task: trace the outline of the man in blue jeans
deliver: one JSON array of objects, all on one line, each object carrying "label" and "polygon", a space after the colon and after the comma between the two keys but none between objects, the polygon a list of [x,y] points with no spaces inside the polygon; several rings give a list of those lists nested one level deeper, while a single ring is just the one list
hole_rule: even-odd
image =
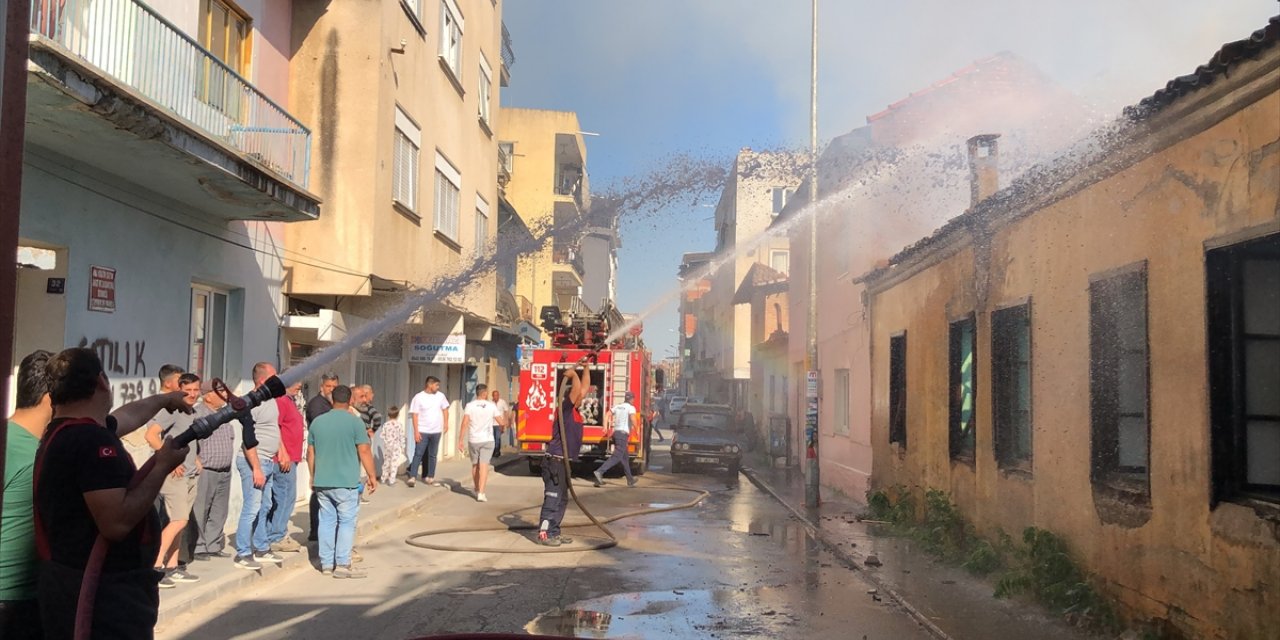
[{"label": "man in blue jeans", "polygon": [[308,437],[307,461],[311,473],[313,493],[317,494],[320,508],[317,536],[321,571],[340,579],[364,578],[368,574],[352,567],[352,553],[359,507],[360,472],[362,466],[367,477],[366,484],[369,493],[376,491],[377,481],[368,433],[363,422],[349,412],[352,390],[345,386],[337,386],[332,393],[333,410],[318,417],[311,425]]},{"label": "man in blue jeans", "polygon": [[[264,499],[272,490],[271,484],[279,463],[292,462],[286,450],[282,447],[278,405],[275,401],[263,403],[251,410],[250,415],[255,426],[256,446],[245,448],[243,456],[237,456],[236,465],[241,479],[243,502],[235,539],[236,556],[234,562],[236,567],[248,570],[259,570],[262,562],[283,564],[283,557],[270,550],[269,497]],[[265,361],[254,365],[252,375],[255,387],[276,374],[275,366]]]}]

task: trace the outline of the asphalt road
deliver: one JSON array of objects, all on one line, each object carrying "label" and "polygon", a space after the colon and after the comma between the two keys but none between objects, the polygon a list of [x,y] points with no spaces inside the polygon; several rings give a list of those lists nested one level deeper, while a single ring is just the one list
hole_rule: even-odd
[{"label": "asphalt road", "polygon": [[[221,603],[175,619],[156,631],[159,639],[284,638],[410,638],[460,632],[535,633],[593,638],[793,638],[912,639],[932,636],[887,599],[880,599],[855,571],[824,550],[781,505],[746,481],[719,475],[669,475],[665,447],[656,447],[655,468],[632,490],[619,478],[600,489],[581,479],[575,485],[594,514],[606,515],[685,502],[696,495],[673,487],[676,483],[711,493],[694,508],[622,519],[610,525],[621,541],[618,547],[601,551],[546,554],[523,533],[504,530],[507,524],[536,521],[542,485],[521,464],[495,476],[487,492],[489,503],[476,503],[466,487],[418,489],[451,492],[361,544],[367,580],[337,580],[305,568],[224,598]],[[436,543],[508,548],[510,554],[426,550],[408,546],[403,540],[418,530],[463,527],[470,532],[431,537]],[[573,546],[603,538],[598,531],[577,527],[565,533],[577,538]],[[567,523],[586,522],[573,505]]]}]

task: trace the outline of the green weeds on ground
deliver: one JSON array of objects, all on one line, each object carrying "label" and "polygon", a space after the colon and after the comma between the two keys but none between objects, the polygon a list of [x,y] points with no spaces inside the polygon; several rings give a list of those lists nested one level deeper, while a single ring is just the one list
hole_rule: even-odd
[{"label": "green weeds on ground", "polygon": [[915,494],[900,487],[885,491],[870,492],[867,497],[869,519],[888,523],[895,533],[916,540],[930,553],[944,562],[962,567],[975,575],[995,577],[995,597],[1010,597],[1025,594],[1077,625],[1099,631],[1117,631],[1119,622],[1110,603],[1093,587],[1087,573],[1072,559],[1066,541],[1049,531],[1028,526],[1024,531],[1020,542],[999,530],[994,541],[979,536],[945,492],[935,489],[925,490],[923,508],[917,509]]}]

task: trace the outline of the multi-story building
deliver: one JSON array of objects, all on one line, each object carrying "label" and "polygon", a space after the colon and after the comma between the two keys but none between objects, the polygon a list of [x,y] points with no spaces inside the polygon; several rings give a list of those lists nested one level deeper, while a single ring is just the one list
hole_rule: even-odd
[{"label": "multi-story building", "polygon": [[749,306],[735,304],[734,297],[755,264],[763,264],[782,274],[790,272],[790,248],[785,234],[765,234],[799,183],[801,168],[796,166],[792,154],[754,151],[748,148],[739,151],[715,210],[716,246],[710,276],[711,288],[703,302],[700,329],[707,356],[715,363],[702,397],[708,401],[730,404],[738,408],[746,408],[748,401],[748,386],[751,374],[752,316]]},{"label": "multi-story building", "polygon": [[[583,291],[586,269],[580,249],[580,240],[588,225],[587,213],[591,206],[586,160],[586,149],[577,115],[571,112],[514,108],[501,108],[498,129],[504,146],[511,151],[510,178],[505,187],[506,198],[535,238],[543,238],[540,248],[522,252],[517,269],[517,298],[520,304],[531,309],[536,324],[543,307],[554,306],[566,311],[584,309]],[[585,300],[585,308],[598,309],[600,301]]]},{"label": "multi-story building", "polygon": [[291,108],[292,1],[167,0],[151,6],[138,0],[32,2],[18,292],[15,360],[35,349],[82,345],[97,349],[113,382],[117,405],[158,391],[157,371],[170,362],[245,389],[255,361],[275,361],[280,352],[279,327],[285,311],[281,289],[288,276],[285,227],[320,217],[320,198],[308,187],[312,133]]},{"label": "multi-story building", "polygon": [[1086,144],[1088,152],[1046,164],[986,199],[864,277],[870,332],[870,402],[876,487],[944,491],[982,533],[1016,532],[1032,525],[1056,533],[1131,619],[1160,621],[1177,638],[1274,638],[1280,621],[1280,438],[1280,96],[1280,17],[1248,39],[1227,44],[1196,72],[1172,80]]},{"label": "multi-story building", "polygon": [[[741,407],[753,415],[759,441],[772,442],[774,424],[782,424],[781,435],[786,438],[788,371],[786,356],[789,336],[788,317],[789,276],[762,263],[755,263],[748,271],[736,293],[733,302],[746,307],[750,314],[750,374],[746,397]],[[772,453],[786,457],[785,440],[783,446],[774,446]]]},{"label": "multi-story building", "polygon": [[617,253],[622,244],[618,231],[618,213],[616,204],[607,198],[593,197],[590,213],[590,221],[579,242],[584,270],[582,298],[591,308],[601,308],[606,299],[615,305],[619,303],[616,290],[617,282]]},{"label": "multi-story building", "polygon": [[[1029,63],[1012,54],[1002,53],[979,61],[867,118],[867,124],[830,142],[819,160],[817,307],[819,450],[821,484],[858,498],[865,494],[872,469],[872,449],[869,389],[868,319],[853,306],[864,292],[853,278],[936,228],[972,199],[966,163],[966,140],[979,133],[1001,132],[1001,152],[995,158],[1005,176],[1015,175],[1072,141],[1088,115],[1077,98],[1054,84]],[[795,220],[809,204],[808,185],[803,185],[775,224],[788,226],[794,278],[790,289],[789,396],[794,438],[804,439],[809,300],[808,281],[810,219]],[[795,441],[791,450],[804,452],[807,442]]]},{"label": "multi-story building", "polygon": [[715,370],[713,360],[707,356],[706,340],[713,334],[699,321],[704,315],[705,299],[713,284],[708,269],[714,254],[708,252],[684,253],[678,273],[681,288],[679,306],[679,354],[681,361],[678,391],[689,396],[705,396],[709,390]]},{"label": "multi-story building", "polygon": [[[420,296],[419,311],[346,355],[332,367],[346,381],[373,384],[378,404],[406,404],[430,374],[442,380],[445,394],[456,403],[467,401],[480,381],[506,390],[508,368],[495,361],[509,346],[494,336],[508,327],[497,324],[497,274],[491,271],[460,290],[436,290],[437,279],[464,269],[493,246],[499,219],[499,147],[495,131],[500,86],[506,82],[511,59],[501,19],[502,3],[491,0],[411,0],[364,3],[330,1],[296,3],[292,12],[292,102],[316,135],[310,183],[328,204],[323,219],[289,228],[286,290],[290,303],[284,325],[288,360],[295,362],[344,338],[354,328],[377,319],[408,296]],[[454,410],[449,418],[456,423],[461,412]]]}]

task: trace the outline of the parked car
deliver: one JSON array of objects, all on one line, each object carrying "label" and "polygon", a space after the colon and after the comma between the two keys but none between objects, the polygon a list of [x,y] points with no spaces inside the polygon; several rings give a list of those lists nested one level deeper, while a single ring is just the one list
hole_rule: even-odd
[{"label": "parked car", "polygon": [[740,467],[742,453],[744,449],[743,434],[735,421],[733,409],[727,405],[693,404],[685,404],[676,425],[671,444],[672,473],[681,473],[694,469],[726,468],[730,474],[736,476]]},{"label": "parked car", "polygon": [[685,396],[671,396],[666,413],[671,417],[677,416],[681,413],[688,402],[688,398]]}]

